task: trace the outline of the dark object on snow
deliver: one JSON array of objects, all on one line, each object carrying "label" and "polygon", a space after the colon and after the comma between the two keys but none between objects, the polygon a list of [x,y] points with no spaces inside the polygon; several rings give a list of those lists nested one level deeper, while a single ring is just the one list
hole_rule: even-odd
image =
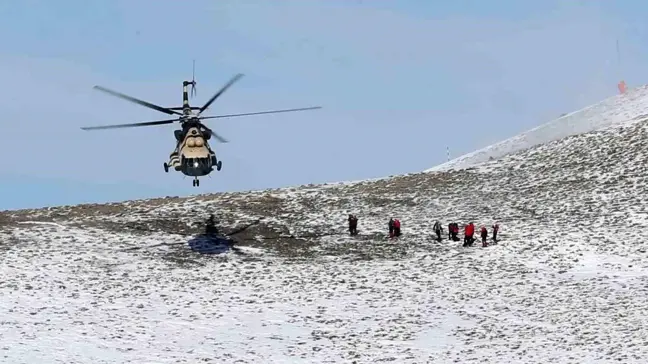
[{"label": "dark object on snow", "polygon": [[499,225],[496,223],[492,226],[493,230],[493,234],[492,239],[494,243],[497,243],[497,234],[499,230]]},{"label": "dark object on snow", "polygon": [[215,235],[219,234],[219,231],[216,225],[214,214],[210,214],[210,218],[206,221],[205,232],[206,235]]},{"label": "dark object on snow", "polygon": [[207,221],[206,232],[193,237],[189,242],[189,247],[194,251],[204,254],[222,254],[231,251],[237,254],[244,254],[241,250],[235,246],[240,242],[233,238],[233,236],[242,232],[259,223],[260,219],[228,233],[220,233],[217,228],[213,213]]},{"label": "dark object on snow", "polygon": [[223,254],[231,250],[237,250],[234,246],[237,242],[235,240],[224,235],[210,234],[200,234],[189,240],[188,244],[191,250],[203,254]]},{"label": "dark object on snow", "polygon": [[482,226],[480,232],[481,237],[482,241],[482,245],[483,247],[487,247],[487,240],[488,234],[487,230],[485,226]]},{"label": "dark object on snow", "polygon": [[349,214],[348,221],[349,227],[349,231],[351,236],[357,235],[357,226],[358,220],[356,216],[351,214]]},{"label": "dark object on snow", "polygon": [[392,238],[394,237],[394,221],[391,217],[388,223],[389,233],[389,237]]}]

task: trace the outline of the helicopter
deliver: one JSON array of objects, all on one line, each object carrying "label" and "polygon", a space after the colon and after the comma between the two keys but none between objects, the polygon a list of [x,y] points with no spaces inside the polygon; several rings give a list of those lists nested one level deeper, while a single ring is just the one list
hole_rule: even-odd
[{"label": "helicopter", "polygon": [[82,130],[97,130],[170,124],[180,122],[180,129],[174,131],[176,142],[176,147],[169,157],[169,161],[164,163],[163,167],[167,174],[170,169],[180,172],[186,176],[193,177],[193,187],[199,186],[199,177],[209,175],[215,169],[220,172],[222,165],[222,161],[217,159],[214,151],[208,142],[212,137],[222,143],[227,143],[227,140],[203,124],[201,120],[288,112],[320,109],[320,106],[290,109],[250,112],[246,113],[210,116],[202,116],[203,112],[207,110],[216,99],[244,75],[239,73],[232,78],[201,107],[197,107],[189,105],[189,98],[188,87],[191,86],[191,96],[196,95],[195,66],[194,61],[194,70],[191,81],[183,81],[183,105],[179,107],[164,107],[141,100],[101,86],[94,86],[95,89],[125,100],[171,115],[179,115],[173,119],[159,120],[136,123],[81,127]]}]

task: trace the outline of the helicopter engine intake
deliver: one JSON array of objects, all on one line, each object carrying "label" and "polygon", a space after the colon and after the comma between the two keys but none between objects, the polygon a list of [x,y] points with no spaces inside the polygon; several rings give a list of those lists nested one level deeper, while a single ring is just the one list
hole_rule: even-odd
[{"label": "helicopter engine intake", "polygon": [[187,139],[187,147],[203,147],[204,145],[204,140],[200,137],[191,137]]}]

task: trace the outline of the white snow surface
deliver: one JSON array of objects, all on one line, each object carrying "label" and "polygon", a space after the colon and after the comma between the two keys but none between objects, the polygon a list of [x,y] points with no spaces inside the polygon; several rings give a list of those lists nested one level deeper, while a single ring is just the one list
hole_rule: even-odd
[{"label": "white snow surface", "polygon": [[[0,213],[0,351],[1,363],[577,363],[645,363],[648,356],[646,307],[648,303],[648,251],[642,238],[648,227],[648,186],[645,163],[648,158],[648,124],[634,108],[626,121],[512,153],[469,170],[416,174],[386,179],[328,186],[304,186],[272,190],[4,212]],[[232,251],[218,255],[203,255],[191,250],[182,229],[205,218],[212,211],[227,229],[261,219],[265,227],[247,234],[258,239],[243,242],[239,253]],[[478,227],[498,221],[502,228],[499,245],[463,248],[457,242],[430,240],[431,227],[436,219],[445,223],[474,221]],[[404,234],[398,242],[384,238],[388,217],[401,218]],[[358,215],[360,236],[351,238],[344,233],[347,213]],[[628,113],[628,104],[616,99],[621,112],[603,108],[608,115]],[[294,242],[276,237],[319,235]]]},{"label": "white snow surface", "polygon": [[578,111],[570,113],[506,140],[464,155],[426,170],[426,172],[446,171],[452,169],[463,169],[473,167],[481,163],[500,158],[509,154],[570,136],[590,132],[602,128],[619,124],[631,119],[648,115],[648,86],[642,86],[637,88],[629,89],[626,94],[614,96]]}]

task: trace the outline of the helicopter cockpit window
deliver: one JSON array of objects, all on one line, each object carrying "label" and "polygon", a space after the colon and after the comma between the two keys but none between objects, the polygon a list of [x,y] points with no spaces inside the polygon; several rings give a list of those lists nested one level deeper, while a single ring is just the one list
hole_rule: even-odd
[{"label": "helicopter cockpit window", "polygon": [[209,166],[210,164],[210,159],[211,158],[208,157],[204,158],[184,158],[182,164],[183,162],[183,165],[189,168],[205,168]]},{"label": "helicopter cockpit window", "polygon": [[201,163],[200,158],[185,158],[185,162],[187,166],[191,167],[196,168],[200,167]]}]

